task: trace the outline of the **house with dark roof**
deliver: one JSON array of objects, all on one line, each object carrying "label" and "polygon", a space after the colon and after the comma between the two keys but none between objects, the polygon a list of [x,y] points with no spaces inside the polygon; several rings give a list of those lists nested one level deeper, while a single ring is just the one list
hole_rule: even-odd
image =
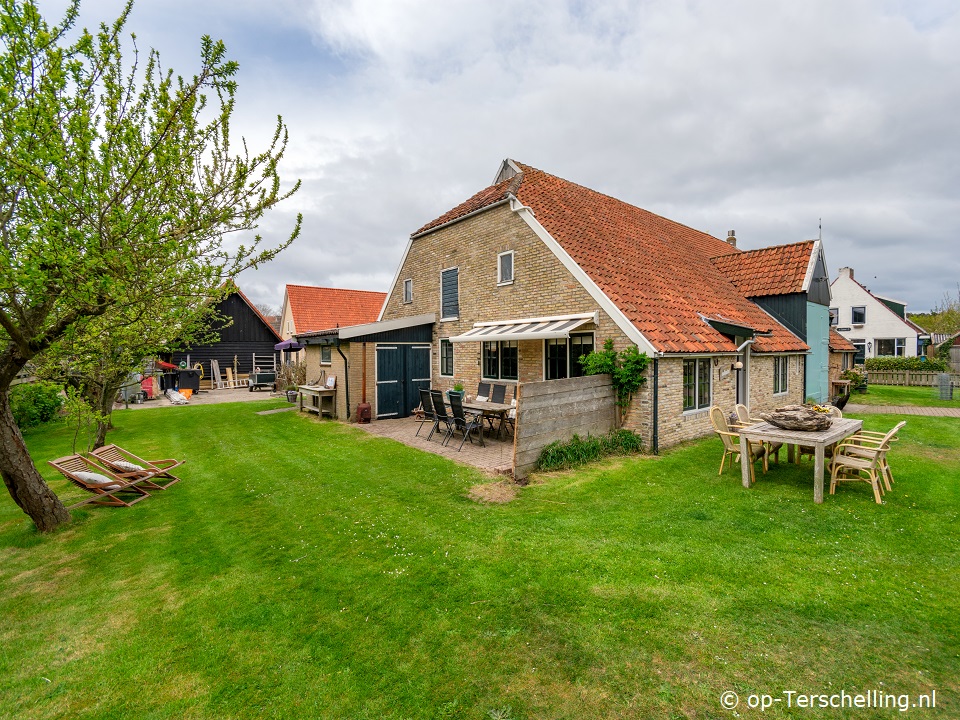
[{"label": "house with dark roof", "polygon": [[[770,258],[741,251],[728,242],[585,187],[509,159],[503,162],[491,185],[412,233],[378,319],[362,331],[376,388],[369,398],[375,417],[405,416],[418,404],[415,388],[425,383],[444,390],[459,382],[471,390],[482,380],[510,385],[575,377],[583,373],[578,359],[611,339],[618,351],[632,344],[652,358],[648,380],[624,416],[625,425],[641,433],[654,449],[712,432],[707,410],[713,403],[729,409],[740,400],[757,412],[805,400],[809,341],[826,348],[826,327],[821,339],[808,320],[806,303],[821,297],[816,269],[823,258],[818,243],[775,251]],[[391,332],[390,340],[377,341],[380,330]]]},{"label": "house with dark roof", "polygon": [[833,299],[830,307],[831,325],[857,348],[856,362],[861,365],[867,357],[898,356],[911,357],[924,355],[924,346],[930,342],[930,334],[908,318],[906,312],[906,303],[875,294],[854,278],[854,269],[845,266],[831,285]]}]

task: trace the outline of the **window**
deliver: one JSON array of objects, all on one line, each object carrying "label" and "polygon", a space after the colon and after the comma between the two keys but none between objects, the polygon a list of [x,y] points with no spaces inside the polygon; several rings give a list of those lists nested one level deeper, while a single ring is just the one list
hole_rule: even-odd
[{"label": "window", "polygon": [[514,251],[510,251],[498,254],[498,284],[503,285],[513,283],[514,277]]},{"label": "window", "polygon": [[875,344],[877,356],[905,356],[905,338],[897,338],[895,339],[876,339]]},{"label": "window", "polygon": [[865,341],[862,339],[851,339],[851,342],[857,350],[854,358],[854,364],[863,364],[865,359]]},{"label": "window", "polygon": [[683,410],[686,411],[706,408],[710,406],[711,390],[711,367],[709,357],[683,361]]},{"label": "window", "polygon": [[851,365],[852,365],[851,360],[852,354],[847,352],[843,352],[841,360],[841,370],[845,371],[846,370],[850,369]]},{"label": "window", "polygon": [[328,365],[332,363],[332,347],[329,345],[320,345],[320,363],[324,365]]},{"label": "window", "polygon": [[549,339],[545,341],[545,379],[550,380],[584,376],[583,369],[579,361],[580,357],[594,351],[594,337],[592,333],[574,333],[568,338]]},{"label": "window", "polygon": [[839,312],[838,308],[829,308],[829,323],[831,327],[838,325],[839,317]]},{"label": "window", "polygon": [[485,341],[482,348],[482,374],[484,379],[495,379],[518,380],[518,341]]},{"label": "window", "polygon": [[441,271],[441,320],[451,320],[458,319],[459,315],[459,303],[458,268],[451,268]]},{"label": "window", "polygon": [[403,303],[412,303],[413,299],[413,283],[412,279],[405,279],[403,286]]},{"label": "window", "polygon": [[865,306],[860,306],[858,307],[853,307],[852,310],[851,320],[852,324],[865,324]]},{"label": "window", "polygon": [[786,393],[788,389],[788,356],[774,357],[773,390],[774,394],[779,394]]},{"label": "window", "polygon": [[448,339],[444,338],[440,340],[440,375],[450,377],[454,376],[454,348],[453,343]]}]

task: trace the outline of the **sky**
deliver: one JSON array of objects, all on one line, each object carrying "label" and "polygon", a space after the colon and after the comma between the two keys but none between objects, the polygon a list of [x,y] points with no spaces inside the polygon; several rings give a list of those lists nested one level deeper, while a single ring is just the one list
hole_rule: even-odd
[{"label": "sky", "polygon": [[[702,0],[589,1],[527,0],[138,0],[128,24],[141,50],[158,49],[163,64],[186,76],[198,71],[201,35],[224,40],[230,57],[240,62],[238,104],[232,128],[256,149],[265,147],[280,114],[291,136],[280,174],[289,185],[300,178],[301,190],[264,218],[258,231],[269,245],[287,237],[299,211],[304,215],[302,235],[272,262],[239,275],[237,282],[251,300],[280,308],[286,283],[387,291],[411,232],[490,184],[503,159],[509,157],[722,238],[735,229],[741,250],[822,238],[831,279],[846,265],[875,294],[906,301],[910,312],[926,311],[960,291],[960,7],[954,0]],[[79,24],[93,27],[120,14],[121,0],[85,0]],[[65,0],[38,0],[48,20],[58,18]]]}]

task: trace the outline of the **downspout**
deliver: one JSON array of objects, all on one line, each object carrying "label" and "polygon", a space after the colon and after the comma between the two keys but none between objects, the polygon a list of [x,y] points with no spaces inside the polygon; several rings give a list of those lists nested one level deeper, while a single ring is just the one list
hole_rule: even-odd
[{"label": "downspout", "polygon": [[652,450],[655,456],[659,454],[659,429],[658,425],[659,407],[659,358],[654,357],[653,362],[653,421],[652,444]]},{"label": "downspout", "polygon": [[351,404],[350,406],[349,385],[349,380],[348,361],[341,349],[339,336],[336,340],[336,347],[339,355],[343,358],[344,364],[344,375],[346,400],[347,416],[349,419]]}]

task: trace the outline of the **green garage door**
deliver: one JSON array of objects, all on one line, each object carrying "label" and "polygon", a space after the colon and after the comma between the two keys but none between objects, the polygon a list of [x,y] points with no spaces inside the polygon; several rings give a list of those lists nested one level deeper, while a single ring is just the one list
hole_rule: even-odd
[{"label": "green garage door", "polygon": [[376,350],[377,382],[377,418],[408,417],[420,403],[419,388],[430,388],[431,361],[430,363],[431,346],[423,344],[377,344]]}]

